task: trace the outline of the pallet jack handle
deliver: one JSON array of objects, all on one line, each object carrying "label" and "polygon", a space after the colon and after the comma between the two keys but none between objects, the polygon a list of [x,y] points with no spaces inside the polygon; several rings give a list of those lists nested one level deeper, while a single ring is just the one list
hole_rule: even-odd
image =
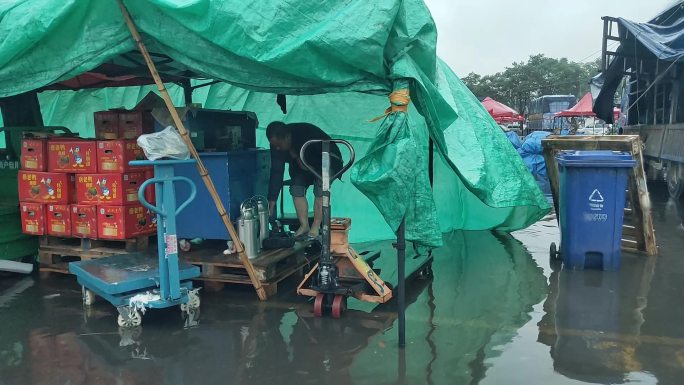
[{"label": "pallet jack handle", "polygon": [[[191,203],[196,198],[197,188],[193,181],[186,177],[180,176],[174,176],[172,177],[154,177],[143,182],[138,189],[138,198],[141,205],[161,216],[165,217],[169,215],[160,208],[148,202],[145,198],[144,193],[147,187],[151,184],[162,184],[166,181],[175,182],[177,181],[184,182],[190,187],[190,196],[180,205],[175,210],[174,215],[177,215]],[[160,161],[139,160],[128,162],[132,166],[150,166],[159,165]],[[193,164],[196,162],[193,158],[188,160],[164,160],[162,164],[167,165]]]},{"label": "pallet jack handle", "polygon": [[343,165],[342,169],[332,176],[331,175],[329,180],[334,180],[345,172],[353,165],[355,158],[355,151],[352,146],[348,141],[340,139],[321,140],[317,139],[307,141],[302,147],[299,154],[303,165],[315,176],[322,181],[324,179],[306,160],[304,155],[307,148],[311,145],[317,143],[321,143],[325,147],[325,143],[336,143],[343,144],[350,152],[350,159],[347,164]]},{"label": "pallet jack handle", "polygon": [[164,217],[168,215],[167,213],[163,211],[158,207],[151,204],[145,199],[144,192],[148,185],[153,184],[162,184],[166,181],[176,182],[177,181],[185,182],[190,188],[190,195],[175,211],[174,215],[177,215],[191,203],[196,196],[196,185],[189,178],[181,176],[177,176],[168,179],[160,178],[155,178],[149,179],[142,183],[138,191],[138,197],[140,204],[152,211]]}]

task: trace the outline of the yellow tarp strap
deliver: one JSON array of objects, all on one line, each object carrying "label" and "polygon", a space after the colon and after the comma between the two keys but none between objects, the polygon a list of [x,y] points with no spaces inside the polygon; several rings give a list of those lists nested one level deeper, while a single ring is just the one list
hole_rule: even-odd
[{"label": "yellow tarp strap", "polygon": [[393,112],[402,112],[406,113],[410,102],[410,95],[408,89],[400,89],[390,93],[389,97],[391,105],[386,109],[384,114],[373,119],[369,122],[374,122],[383,118]]}]

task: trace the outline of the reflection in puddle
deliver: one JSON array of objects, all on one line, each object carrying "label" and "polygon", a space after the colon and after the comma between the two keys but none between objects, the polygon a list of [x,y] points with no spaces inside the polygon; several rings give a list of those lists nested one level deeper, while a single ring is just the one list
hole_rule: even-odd
[{"label": "reflection in puddle", "polygon": [[[83,312],[78,287],[68,278],[47,281],[19,296],[31,305],[15,314],[0,313],[0,322],[18,324],[10,340],[26,347],[15,365],[1,364],[2,378],[10,383],[131,384],[229,383],[246,384],[346,384],[383,383],[469,384],[479,382],[489,371],[487,359],[498,356],[516,335],[516,330],[528,321],[532,306],[543,300],[547,287],[542,272],[519,241],[506,234],[470,231],[445,234],[445,247],[434,251],[433,276],[412,281],[407,288],[407,349],[400,354],[396,346],[396,310],[393,302],[379,306],[350,301],[350,308],[341,320],[312,317],[312,304],[283,290],[279,298],[263,303],[256,300],[251,292],[229,291],[203,295],[202,320],[192,317],[182,318],[176,308],[147,313],[142,328],[121,330],[115,325],[112,307],[100,302]],[[385,276],[394,274],[395,265],[390,241],[376,244],[386,256],[376,263]],[[63,294],[47,301],[44,296],[56,292]]]}]

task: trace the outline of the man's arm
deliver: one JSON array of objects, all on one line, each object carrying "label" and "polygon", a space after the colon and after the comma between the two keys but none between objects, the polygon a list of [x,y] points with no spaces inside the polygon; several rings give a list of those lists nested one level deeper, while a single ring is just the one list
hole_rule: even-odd
[{"label": "man's arm", "polygon": [[271,150],[271,164],[269,186],[267,198],[269,203],[269,211],[271,215],[275,212],[275,203],[277,200],[283,185],[283,180],[285,165],[285,157],[277,151]]}]

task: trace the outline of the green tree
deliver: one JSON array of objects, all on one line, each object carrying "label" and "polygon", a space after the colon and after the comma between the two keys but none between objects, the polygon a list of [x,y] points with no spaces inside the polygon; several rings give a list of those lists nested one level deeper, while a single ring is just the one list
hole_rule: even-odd
[{"label": "green tree", "polygon": [[462,79],[472,92],[479,97],[489,96],[523,112],[531,99],[542,95],[559,94],[571,94],[581,98],[589,89],[588,81],[599,71],[599,60],[587,63],[576,63],[565,58],[557,59],[538,54],[530,56],[526,62],[514,62],[503,71],[495,74],[482,76],[472,72]]}]

